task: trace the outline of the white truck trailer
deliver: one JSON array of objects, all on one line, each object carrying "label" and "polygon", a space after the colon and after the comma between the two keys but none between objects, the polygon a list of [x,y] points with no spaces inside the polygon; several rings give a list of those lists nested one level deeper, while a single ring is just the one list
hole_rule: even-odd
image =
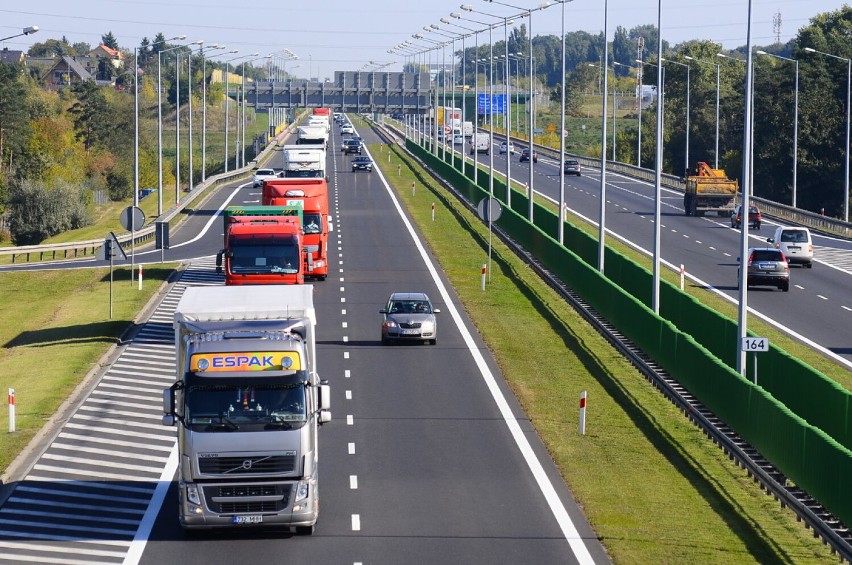
[{"label": "white truck trailer", "polygon": [[288,178],[324,178],[328,180],[326,165],[326,151],[318,147],[314,147],[309,145],[285,145],[282,147],[283,159],[283,177]]},{"label": "white truck trailer", "polygon": [[297,144],[304,145],[320,145],[324,150],[327,146],[329,135],[328,129],[322,125],[304,125],[297,127]]},{"label": "white truck trailer", "polygon": [[174,314],[177,382],[164,391],[164,426],[178,426],[179,462],[178,466],[179,521],[186,530],[242,527],[273,526],[293,528],[297,534],[312,535],[318,516],[319,501],[317,479],[319,426],[330,420],[330,388],[319,379],[316,368],[315,317],[311,285],[187,287]]}]

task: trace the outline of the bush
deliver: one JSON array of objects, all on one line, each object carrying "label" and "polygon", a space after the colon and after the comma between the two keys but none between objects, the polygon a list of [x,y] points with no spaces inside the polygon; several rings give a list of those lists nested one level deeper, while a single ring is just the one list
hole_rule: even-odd
[{"label": "bush", "polygon": [[49,189],[43,183],[36,181],[23,181],[19,184],[10,186],[8,206],[9,226],[13,242],[17,245],[35,245],[54,235],[72,229],[76,229],[90,224],[91,220],[87,209],[85,191],[64,181],[58,181],[54,187]]}]

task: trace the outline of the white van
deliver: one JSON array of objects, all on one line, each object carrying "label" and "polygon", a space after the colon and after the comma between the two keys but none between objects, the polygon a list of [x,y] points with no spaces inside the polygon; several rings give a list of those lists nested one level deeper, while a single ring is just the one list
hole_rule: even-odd
[{"label": "white van", "polygon": [[808,268],[812,268],[813,252],[813,245],[811,235],[809,229],[804,227],[779,226],[772,237],[767,239],[769,243],[773,244],[775,248],[780,249],[789,263],[798,263]]},{"label": "white van", "polygon": [[489,156],[491,145],[491,136],[487,133],[475,133],[470,140],[469,154],[472,155],[476,152],[479,153],[484,153]]}]

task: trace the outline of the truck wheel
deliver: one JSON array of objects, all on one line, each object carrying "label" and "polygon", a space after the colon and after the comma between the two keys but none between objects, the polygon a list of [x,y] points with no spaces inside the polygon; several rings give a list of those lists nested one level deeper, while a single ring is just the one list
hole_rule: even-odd
[{"label": "truck wheel", "polygon": [[313,534],[315,530],[315,526],[296,526],[295,531],[296,535],[301,536],[309,536]]},{"label": "truck wheel", "polygon": [[691,199],[689,195],[685,195],[684,198],[684,212],[686,216],[690,216],[691,206]]}]

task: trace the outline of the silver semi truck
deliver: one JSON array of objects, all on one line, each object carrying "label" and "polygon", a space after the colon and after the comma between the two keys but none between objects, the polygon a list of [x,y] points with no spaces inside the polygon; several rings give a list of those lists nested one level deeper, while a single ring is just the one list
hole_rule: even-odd
[{"label": "silver semi truck", "polygon": [[179,458],[179,520],[186,530],[231,527],[281,526],[294,529],[299,534],[312,534],[318,517],[318,426],[331,420],[329,386],[319,380],[316,368],[315,319],[311,285],[272,285],[264,286],[220,286],[190,287],[185,290],[174,315],[177,378],[175,384],[164,391],[164,426],[178,426]]}]

